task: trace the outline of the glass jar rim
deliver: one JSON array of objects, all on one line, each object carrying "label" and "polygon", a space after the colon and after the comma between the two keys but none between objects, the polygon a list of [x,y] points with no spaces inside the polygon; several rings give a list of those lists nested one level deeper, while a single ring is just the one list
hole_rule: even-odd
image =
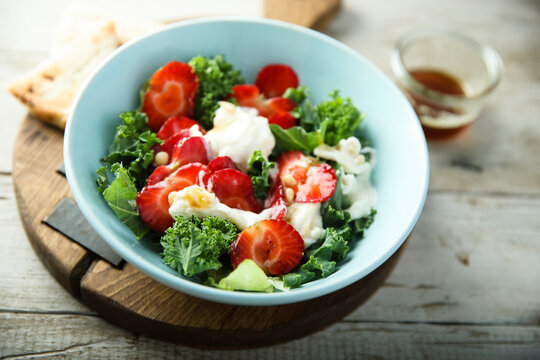
[{"label": "glass jar rim", "polygon": [[[453,103],[460,103],[478,100],[488,95],[497,87],[501,80],[504,70],[502,59],[496,50],[490,46],[482,44],[465,35],[451,30],[443,29],[420,31],[407,35],[399,39],[393,49],[391,55],[391,66],[398,81],[407,86],[417,93],[422,94],[432,95],[436,98],[443,99]],[[487,69],[489,76],[489,82],[482,91],[471,95],[454,95],[441,92],[427,87],[414,78],[404,64],[404,52],[417,41],[424,38],[448,37],[453,38],[474,48],[482,59]]]}]

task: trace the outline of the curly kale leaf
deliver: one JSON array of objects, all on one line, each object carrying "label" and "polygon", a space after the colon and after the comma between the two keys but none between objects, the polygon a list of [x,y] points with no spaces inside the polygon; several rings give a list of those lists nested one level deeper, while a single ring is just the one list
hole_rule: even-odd
[{"label": "curly kale leaf", "polygon": [[270,169],[275,168],[275,163],[267,160],[262,156],[262,152],[258,150],[253,153],[249,163],[249,170],[248,174],[251,178],[252,183],[255,196],[259,199],[264,199],[267,197],[268,191],[270,187],[269,179],[269,175]]},{"label": "curly kale leaf", "polygon": [[214,216],[210,216],[201,220],[194,216],[189,217],[178,216],[173,226],[167,230],[161,241],[163,249],[162,255],[165,263],[176,270],[181,274],[188,277],[198,275],[210,270],[219,270],[222,266],[219,257],[228,251],[231,243],[236,237],[239,231],[237,227],[232,223],[226,220]]},{"label": "curly kale leaf", "polygon": [[363,117],[358,109],[354,106],[349,98],[343,98],[339,96],[339,92],[336,90],[330,94],[330,99],[317,105],[317,112],[320,120],[320,124],[319,128],[325,143],[331,146],[336,145],[341,139],[345,139],[352,136],[362,121]]},{"label": "curly kale leaf", "polygon": [[213,58],[208,57],[198,56],[190,60],[189,64],[197,75],[199,80],[199,85],[195,100],[195,117],[205,129],[209,129],[213,127],[213,121],[216,111],[219,106],[217,101],[225,99],[227,95],[231,94],[233,86],[245,82],[240,71],[235,69],[230,63],[226,62],[223,55],[218,55]]},{"label": "curly kale leaf", "polygon": [[148,119],[146,114],[136,111],[132,112],[125,112],[119,115],[123,122],[117,127],[115,136],[112,143],[109,148],[109,154],[102,160],[106,165],[111,166],[116,163],[121,163],[129,172],[134,179],[135,185],[137,189],[141,189],[150,173],[149,168],[153,161],[154,157],[154,151],[150,149],[153,145],[162,143],[155,133],[150,130],[147,125]]},{"label": "curly kale leaf", "polygon": [[335,272],[336,268],[336,262],[344,258],[349,249],[347,242],[334,228],[327,228],[316,244],[314,244],[311,250],[306,252],[307,262],[300,266],[297,272],[290,273],[283,276],[284,286],[293,288],[310,281],[326,277]]},{"label": "curly kale leaf", "polygon": [[[304,137],[314,137],[314,133],[318,134],[321,141],[328,145],[333,146],[337,144],[341,139],[345,139],[352,136],[363,120],[363,116],[359,110],[355,107],[350,98],[342,98],[337,90],[330,93],[328,100],[322,102],[317,105],[312,104],[308,99],[309,93],[309,89],[304,86],[294,89],[292,88],[287,90],[284,96],[298,104],[291,113],[298,121],[298,127],[302,128],[305,132]],[[303,149],[297,146],[293,149],[308,151],[314,150],[309,148]],[[280,139],[274,134],[277,139],[278,145],[282,145]],[[286,150],[292,150],[289,145]]]},{"label": "curly kale leaf", "polygon": [[276,141],[276,144],[272,153],[272,155],[277,156],[284,152],[292,150],[299,150],[308,153],[314,150],[318,145],[322,144],[322,139],[318,131],[307,132],[303,127],[295,126],[285,130],[279,126],[271,123],[269,126]]}]

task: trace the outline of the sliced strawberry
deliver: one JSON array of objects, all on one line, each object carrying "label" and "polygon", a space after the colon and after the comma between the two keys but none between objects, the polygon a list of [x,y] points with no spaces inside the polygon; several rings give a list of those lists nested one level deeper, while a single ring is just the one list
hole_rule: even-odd
[{"label": "sliced strawberry", "polygon": [[199,163],[206,164],[208,163],[208,158],[207,145],[205,139],[202,137],[191,137],[184,140],[174,148],[174,151],[170,163],[174,169],[185,164],[197,162]]},{"label": "sliced strawberry", "polygon": [[290,66],[282,64],[270,64],[260,69],[260,70],[256,78],[255,85],[257,85],[263,94],[268,98],[280,96],[289,88],[294,88],[298,87],[299,83],[297,74]]},{"label": "sliced strawberry", "polygon": [[300,151],[294,150],[282,154],[278,159],[279,176],[284,186],[291,188],[296,192],[299,184],[304,181],[310,164],[306,156]]},{"label": "sliced strawberry", "polygon": [[[136,199],[139,215],[145,224],[155,231],[163,232],[175,222],[169,213],[169,202],[168,197],[170,192],[174,191],[178,191],[192,185],[200,185],[201,172],[208,172],[207,166],[199,163],[193,163],[182,166],[167,177],[158,182],[154,182],[150,185],[145,186],[138,194]],[[156,175],[153,180],[160,178]],[[161,168],[159,166],[156,171]]]},{"label": "sliced strawberry", "polygon": [[172,173],[171,168],[165,165],[163,165],[157,167],[148,178],[147,181],[146,185],[149,186],[149,185],[153,185],[160,182],[170,175]]},{"label": "sliced strawberry", "polygon": [[278,110],[268,117],[268,123],[271,124],[275,124],[279,126],[284,129],[287,129],[292,127],[295,126],[296,122],[294,117],[292,116],[290,112],[282,110]]},{"label": "sliced strawberry", "polygon": [[251,179],[248,175],[234,169],[227,168],[212,173],[209,186],[222,203],[230,207],[253,212],[258,213],[263,209],[255,197],[252,184]]},{"label": "sliced strawberry", "polygon": [[287,208],[285,200],[285,191],[281,181],[277,179],[270,190],[268,197],[265,202],[265,208],[272,208],[271,219],[283,220],[286,216]]},{"label": "sliced strawberry", "polygon": [[233,86],[233,96],[236,100],[239,106],[256,108],[261,116],[269,116],[273,111],[266,101],[266,99],[262,96],[258,87],[254,85],[244,84],[240,85]]},{"label": "sliced strawberry", "polygon": [[239,106],[250,107],[257,109],[259,114],[260,115],[268,118],[273,114],[279,111],[290,111],[296,107],[296,104],[291,100],[280,97],[270,99],[266,99],[260,92],[259,88],[255,85],[244,84],[240,85],[233,86],[233,93],[232,95],[236,100]]},{"label": "sliced strawberry", "polygon": [[235,268],[245,259],[252,259],[266,274],[277,275],[281,275],[286,274],[293,270],[300,262],[303,256],[304,247],[304,243],[299,233],[289,224],[286,221],[270,219],[261,221],[253,225],[242,231],[231,245],[230,252],[232,266]]},{"label": "sliced strawberry", "polygon": [[268,105],[269,105],[273,112],[276,112],[280,110],[285,111],[289,111],[293,110],[296,106],[295,102],[289,99],[281,97],[275,97],[267,100]]},{"label": "sliced strawberry", "polygon": [[148,125],[153,131],[157,132],[165,121],[172,116],[178,115],[191,116],[194,110],[194,102],[199,83],[197,75],[192,70],[188,64],[175,61],[171,61],[154,73],[150,80],[148,89],[144,97],[142,111],[145,112],[149,119]]},{"label": "sliced strawberry", "polygon": [[295,202],[314,203],[325,201],[331,197],[335,190],[337,182],[336,174],[331,166],[325,163],[323,163],[310,167],[307,172],[305,181],[299,185],[295,197]]},{"label": "sliced strawberry", "polygon": [[308,157],[299,151],[291,151],[282,154],[278,160],[279,172],[279,176],[284,186],[294,189],[296,202],[312,203],[322,202],[330,198],[333,194],[335,190],[337,182],[337,178],[334,171],[331,166],[325,163],[314,163],[315,160]]},{"label": "sliced strawberry", "polygon": [[154,150],[154,155],[162,151],[167,153],[169,157],[169,164],[172,158],[175,148],[176,147],[181,144],[183,139],[190,137],[189,129],[184,129],[170,137],[165,140],[163,144],[159,145],[158,143],[151,148]]},{"label": "sliced strawberry", "polygon": [[238,170],[238,169],[235,164],[230,157],[226,156],[219,156],[221,157],[217,157],[208,163],[208,167],[211,172],[216,172],[216,171],[228,168]]},{"label": "sliced strawberry", "polygon": [[158,138],[162,140],[166,140],[178,133],[188,134],[186,136],[187,138],[190,134],[189,129],[193,126],[197,126],[198,130],[203,134],[205,134],[205,132],[201,125],[196,121],[190,118],[183,116],[172,116],[165,121],[159,130],[157,134]]}]

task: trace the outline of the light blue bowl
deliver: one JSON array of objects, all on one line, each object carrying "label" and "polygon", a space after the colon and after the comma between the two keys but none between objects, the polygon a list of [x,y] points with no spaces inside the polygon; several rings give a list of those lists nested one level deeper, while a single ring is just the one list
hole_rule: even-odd
[{"label": "light blue bowl", "polygon": [[[425,139],[414,111],[396,86],[377,68],[357,52],[329,37],[311,30],[277,21],[229,17],[186,21],[168,26],[160,31],[131,42],[115,51],[95,73],[78,94],[66,127],[64,145],[64,157],[67,177],[78,205],[89,222],[113,249],[127,261],[158,281],[187,294],[218,302],[242,305],[275,305],[297,302],[325,295],[351,284],[369,274],[389,258],[403,243],[413,228],[421,212],[428,189],[428,154]],[[365,134],[377,151],[377,164],[372,178],[378,194],[376,219],[364,238],[349,253],[347,259],[333,275],[287,292],[265,293],[230,292],[202,285],[183,278],[162,262],[159,247],[148,242],[138,242],[128,228],[120,222],[96,189],[95,170],[101,166],[100,159],[105,156],[119,121],[118,114],[138,107],[138,92],[141,85],[157,69],[172,60],[187,61],[198,54],[210,56],[224,53],[227,60],[241,70],[247,82],[252,82],[259,68],[268,63],[287,63],[297,71],[301,82],[310,88],[312,100],[316,102],[325,99],[330,90],[339,89],[342,95],[350,97],[358,108],[367,114],[364,124]]]}]

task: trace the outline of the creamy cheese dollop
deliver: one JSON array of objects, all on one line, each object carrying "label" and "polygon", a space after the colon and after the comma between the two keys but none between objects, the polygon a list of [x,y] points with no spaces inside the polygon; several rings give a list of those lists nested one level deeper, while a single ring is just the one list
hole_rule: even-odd
[{"label": "creamy cheese dollop", "polygon": [[203,218],[211,215],[226,219],[237,225],[241,231],[252,225],[260,221],[271,218],[272,209],[267,209],[258,214],[248,211],[232,208],[220,202],[216,195],[197,185],[192,185],[177,192],[173,192],[169,195],[170,203],[169,212],[173,218],[179,215],[188,216],[194,215],[199,218]]},{"label": "creamy cheese dollop", "polygon": [[362,168],[366,161],[364,155],[360,153],[361,145],[359,141],[356,137],[349,137],[349,138],[340,140],[336,146],[334,147],[324,144],[320,145],[314,149],[314,154],[319,157],[329,160],[333,160],[342,165],[346,172],[350,174],[357,174],[361,172]]},{"label": "creamy cheese dollop", "polygon": [[304,247],[307,248],[317,241],[319,237],[324,231],[322,224],[322,218],[320,214],[320,203],[301,203],[295,202],[287,207],[286,221],[296,229],[301,236],[304,242]]},{"label": "creamy cheese dollop", "polygon": [[203,136],[209,144],[213,153],[216,157],[221,156],[229,156],[244,173],[249,169],[249,161],[254,151],[260,150],[263,156],[267,159],[275,145],[275,140],[268,125],[268,120],[264,117],[257,115],[257,110],[252,108],[238,107],[228,102],[221,101],[214,120],[214,127]]},{"label": "creamy cheese dollop", "polygon": [[341,178],[342,192],[351,202],[351,206],[347,210],[353,219],[367,216],[375,205],[377,198],[377,193],[370,180],[370,176],[372,168],[369,163],[365,163],[363,170],[360,174],[355,175],[351,174],[342,174]]},{"label": "creamy cheese dollop", "polygon": [[[370,177],[374,162],[374,150],[370,148],[362,148],[359,140],[355,137],[348,137],[350,138],[340,140],[338,144],[334,147],[323,144],[314,149],[314,154],[319,157],[324,159],[336,161],[344,170],[341,175],[341,180],[342,192],[351,202],[351,206],[346,210],[350,212],[352,219],[367,216],[376,203],[377,193],[371,182]],[[370,162],[367,162],[364,153],[370,153]]]}]

